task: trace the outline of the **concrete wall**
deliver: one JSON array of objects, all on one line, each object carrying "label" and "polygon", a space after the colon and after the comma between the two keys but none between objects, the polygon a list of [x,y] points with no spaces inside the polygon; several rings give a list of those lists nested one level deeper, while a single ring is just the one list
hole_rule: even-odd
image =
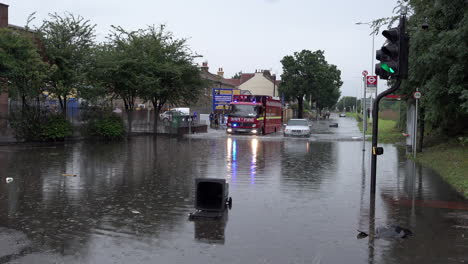
[{"label": "concrete wall", "polygon": [[[273,90],[274,86],[273,82],[264,77],[263,73],[261,72],[257,72],[254,77],[240,85],[239,89],[245,90],[249,90],[253,95],[266,95],[273,96]],[[275,96],[278,96],[277,89],[279,87],[276,87]]]}]

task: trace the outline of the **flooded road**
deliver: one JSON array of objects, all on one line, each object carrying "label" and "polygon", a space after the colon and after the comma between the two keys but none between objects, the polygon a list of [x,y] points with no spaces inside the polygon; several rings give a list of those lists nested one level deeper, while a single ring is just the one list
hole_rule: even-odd
[{"label": "flooded road", "polygon": [[[327,121],[317,121],[314,135],[308,139],[284,138],[280,135],[258,136],[227,136],[220,130],[187,138],[151,137],[135,137],[126,142],[108,143],[83,142],[63,145],[39,146],[20,145],[0,147],[0,263],[461,263],[468,261],[468,204],[433,172],[407,161],[403,152],[392,145],[383,145],[386,153],[378,160],[377,193],[374,204],[369,199],[370,153],[366,151],[363,159],[362,142],[356,141],[360,133],[351,117]],[[230,183],[229,190],[234,206],[219,221],[188,221],[188,214],[193,212],[194,179],[201,177],[224,178]],[[410,229],[415,235],[408,239],[356,239],[357,229],[368,232],[370,227],[396,224]],[[328,128],[329,122],[339,122],[339,128]],[[12,177],[13,181],[6,184],[6,177]]]}]

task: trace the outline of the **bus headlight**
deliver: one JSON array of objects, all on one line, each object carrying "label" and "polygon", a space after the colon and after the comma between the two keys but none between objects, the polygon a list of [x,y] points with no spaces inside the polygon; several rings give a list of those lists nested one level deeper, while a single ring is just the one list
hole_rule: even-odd
[{"label": "bus headlight", "polygon": [[253,128],[252,133],[256,134],[258,132],[256,131],[258,130],[254,129]]},{"label": "bus headlight", "polygon": [[232,131],[231,127],[230,129],[229,127],[227,130],[228,133],[231,133]]}]

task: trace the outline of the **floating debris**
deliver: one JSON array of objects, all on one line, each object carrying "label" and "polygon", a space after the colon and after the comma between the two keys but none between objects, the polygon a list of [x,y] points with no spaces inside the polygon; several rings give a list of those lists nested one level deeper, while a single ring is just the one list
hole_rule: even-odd
[{"label": "floating debris", "polygon": [[66,173],[62,174],[62,176],[71,177],[77,177],[77,175],[75,174],[69,174]]},{"label": "floating debris", "polygon": [[[407,238],[413,235],[412,231],[408,229],[399,226],[393,225],[389,226],[379,227],[376,230],[375,234],[375,238],[394,239],[400,238],[402,239]],[[362,231],[358,230],[359,234],[357,236],[358,239],[364,238],[368,236],[369,236],[369,234]]]},{"label": "floating debris", "polygon": [[13,182],[13,178],[12,177],[8,177],[7,176],[6,181],[7,184]]},{"label": "floating debris", "polygon": [[140,212],[136,210],[135,210],[130,211],[134,214],[142,214]]}]

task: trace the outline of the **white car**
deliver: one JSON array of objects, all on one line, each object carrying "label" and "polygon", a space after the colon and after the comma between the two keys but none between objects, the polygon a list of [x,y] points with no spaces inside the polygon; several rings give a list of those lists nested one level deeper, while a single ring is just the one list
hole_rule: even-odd
[{"label": "white car", "polygon": [[286,125],[283,133],[285,137],[290,136],[299,136],[308,137],[311,135],[311,131],[309,123],[306,119],[290,119]]},{"label": "white car", "polygon": [[165,123],[171,122],[173,118],[173,116],[180,116],[184,115],[184,113],[180,111],[172,109],[173,110],[165,111],[164,113],[160,114],[160,120],[161,120]]}]

